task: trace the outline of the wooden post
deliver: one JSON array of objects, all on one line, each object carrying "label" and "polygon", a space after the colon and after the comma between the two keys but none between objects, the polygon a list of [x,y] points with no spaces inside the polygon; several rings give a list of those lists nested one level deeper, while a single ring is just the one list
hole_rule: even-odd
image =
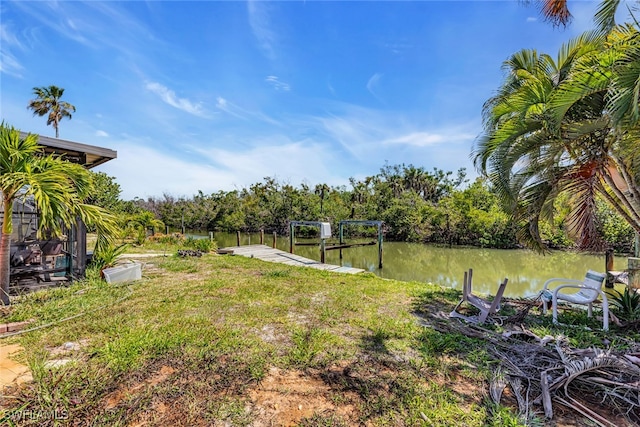
[{"label": "wooden post", "polygon": [[289,241],[290,245],[289,249],[290,253],[294,254],[294,237],[295,229],[293,224],[290,224],[290,228]]},{"label": "wooden post", "polygon": [[[343,233],[343,225],[344,225],[341,221],[339,224],[339,244],[342,246],[344,242]],[[343,255],[342,248],[340,248],[339,253],[339,259],[341,260],[343,259]]]},{"label": "wooden post", "polygon": [[165,226],[165,234],[168,235],[169,235],[169,226],[167,226],[169,225]]},{"label": "wooden post", "polygon": [[273,249],[277,248],[276,247],[276,239],[278,235],[277,235],[275,231],[273,233]]},{"label": "wooden post", "polygon": [[264,245],[264,229],[261,229],[260,232],[260,244],[263,245]]},{"label": "wooden post", "polygon": [[377,268],[382,269],[383,267],[383,238],[381,225],[378,225],[378,255],[379,267]]},{"label": "wooden post", "polygon": [[321,239],[320,247],[321,253],[321,263],[325,264],[326,247],[325,243],[326,239]]},{"label": "wooden post", "polygon": [[628,257],[628,285],[630,289],[640,289],[640,258],[632,257]]},{"label": "wooden post", "polygon": [[214,235],[212,231],[209,232],[209,237],[210,241],[213,241],[214,239]]},{"label": "wooden post", "polygon": [[86,266],[86,260],[87,256],[86,243],[87,243],[86,238],[87,231],[84,222],[79,218],[77,218],[77,222],[76,245],[77,262],[76,266],[77,270],[77,275],[79,278],[84,277]]},{"label": "wooden post", "polygon": [[237,246],[240,246],[240,232],[238,229],[237,234]]},{"label": "wooden post", "polygon": [[605,267],[606,279],[605,286],[608,288],[613,288],[615,279],[611,273],[614,268],[614,250],[610,248],[605,251]]},{"label": "wooden post", "polygon": [[68,267],[67,271],[69,276],[72,281],[76,279],[75,271],[77,263],[77,241],[76,243],[77,235],[77,230],[76,226],[72,224],[69,231],[69,239],[68,244],[69,256],[68,254],[69,260]]}]

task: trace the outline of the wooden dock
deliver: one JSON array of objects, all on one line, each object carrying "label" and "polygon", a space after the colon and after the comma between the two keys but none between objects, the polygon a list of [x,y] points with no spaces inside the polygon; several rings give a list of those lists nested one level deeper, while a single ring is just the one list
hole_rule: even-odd
[{"label": "wooden dock", "polygon": [[264,245],[246,245],[244,246],[239,246],[220,248],[219,253],[233,254],[282,264],[306,267],[342,273],[354,274],[366,271],[365,270],[356,268],[326,264],[313,260]]}]

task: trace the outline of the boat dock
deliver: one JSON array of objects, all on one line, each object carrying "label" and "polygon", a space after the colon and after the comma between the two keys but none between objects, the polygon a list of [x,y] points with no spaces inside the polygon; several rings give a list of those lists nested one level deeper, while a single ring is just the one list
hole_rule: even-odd
[{"label": "boat dock", "polygon": [[303,267],[308,267],[323,270],[351,274],[361,273],[365,271],[363,269],[326,264],[313,260],[264,245],[246,245],[244,246],[239,246],[220,248],[217,253],[224,254],[230,254],[243,256],[262,260],[272,262]]}]

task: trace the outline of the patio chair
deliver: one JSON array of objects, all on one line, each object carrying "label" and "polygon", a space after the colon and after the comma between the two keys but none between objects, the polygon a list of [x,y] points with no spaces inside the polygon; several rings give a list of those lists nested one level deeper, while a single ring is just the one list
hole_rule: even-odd
[{"label": "patio chair", "polygon": [[[500,310],[500,303],[508,281],[507,277],[500,284],[497,293],[491,302],[472,293],[472,282],[473,270],[470,269],[464,273],[463,290],[463,296],[461,300],[449,315],[451,317],[460,318],[468,322],[480,324],[484,323],[490,315],[494,314]],[[477,316],[465,316],[457,311],[460,306],[465,302],[481,311]]]},{"label": "patio chair", "polygon": [[[603,330],[607,331],[609,324],[609,317],[608,302],[606,294],[602,289],[602,285],[606,277],[606,274],[588,270],[584,279],[580,280],[561,278],[553,278],[546,281],[540,294],[543,300],[543,313],[546,313],[547,307],[547,302],[551,302],[553,313],[553,322],[558,324],[557,317],[557,308],[559,300],[567,301],[574,304],[587,305],[588,309],[588,317],[592,317],[592,305],[600,296],[602,297],[603,317]],[[560,291],[565,289],[578,289],[578,292],[572,293],[564,293]],[[558,286],[551,290],[548,288],[551,283]]]}]

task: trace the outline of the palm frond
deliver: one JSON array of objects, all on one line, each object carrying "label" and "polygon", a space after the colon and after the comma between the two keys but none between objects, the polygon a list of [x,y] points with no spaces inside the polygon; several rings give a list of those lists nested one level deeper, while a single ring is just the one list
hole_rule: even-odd
[{"label": "palm frond", "polygon": [[542,7],[542,13],[544,17],[555,25],[562,25],[564,26],[570,22],[572,16],[568,8],[567,0],[544,0]]},{"label": "palm frond", "polygon": [[602,249],[603,243],[598,232],[598,228],[596,222],[596,202],[597,192],[596,187],[597,175],[588,169],[591,165],[580,165],[574,173],[568,175],[569,179],[566,179],[565,190],[571,194],[570,203],[572,208],[567,219],[568,232],[577,243],[578,248],[583,249]]},{"label": "palm frond", "polygon": [[596,26],[600,29],[604,31],[610,31],[615,25],[615,15],[618,7],[620,3],[620,0],[602,0],[596,12],[594,19]]}]

